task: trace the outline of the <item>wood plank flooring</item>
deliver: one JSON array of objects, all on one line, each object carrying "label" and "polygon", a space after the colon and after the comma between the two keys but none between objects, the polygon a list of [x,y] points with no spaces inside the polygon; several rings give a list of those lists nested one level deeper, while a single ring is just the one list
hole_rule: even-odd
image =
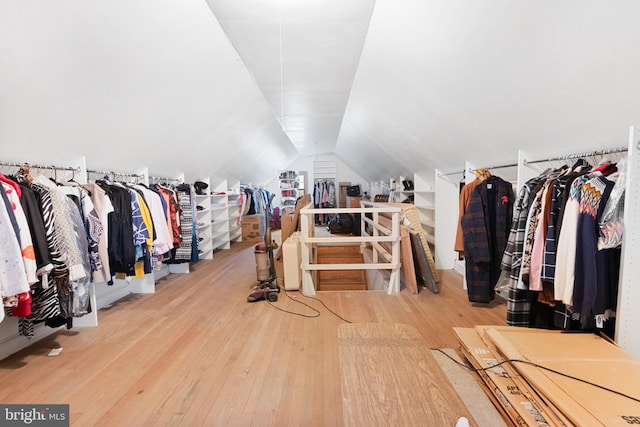
[{"label": "wood plank flooring", "polygon": [[471,419],[471,414],[460,399],[456,398],[457,394],[416,329],[410,325],[394,323],[353,323],[340,325],[338,329],[339,357],[342,376],[343,416],[346,426],[390,426],[405,425],[414,426],[427,425],[453,426],[461,416]]},{"label": "wood plank flooring", "polygon": [[[215,252],[214,259],[192,265],[191,274],[170,276],[158,282],[155,294],[130,296],[99,312],[99,327],[62,330],[0,362],[0,403],[68,403],[70,407],[72,426],[139,426],[344,426],[337,335],[338,326],[345,322],[331,313],[318,301],[304,297],[297,292],[282,293],[274,305],[283,310],[314,316],[316,312],[295,301],[306,303],[320,312],[320,317],[301,317],[278,310],[266,302],[247,303],[246,299],[256,279],[253,244],[241,243],[232,245],[231,250]],[[488,305],[469,304],[459,275],[453,271],[441,271],[441,293],[436,295],[424,289],[416,296],[404,289],[396,296],[377,291],[320,292],[317,297],[342,317],[353,322],[409,323],[419,332],[427,347],[457,348],[457,340],[452,331],[453,326],[469,327],[479,324],[505,324],[507,306],[502,299]],[[47,357],[48,351],[57,347],[65,348],[58,357]]]}]

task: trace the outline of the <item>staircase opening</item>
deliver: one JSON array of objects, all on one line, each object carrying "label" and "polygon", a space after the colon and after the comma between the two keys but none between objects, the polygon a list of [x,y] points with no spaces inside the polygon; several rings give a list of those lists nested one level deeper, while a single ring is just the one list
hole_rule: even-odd
[{"label": "staircase opening", "polygon": [[[317,271],[316,290],[320,291],[368,290],[367,270],[324,270],[320,269]],[[355,264],[364,262],[364,258],[359,245],[347,244],[319,244],[316,250],[317,264]]]}]

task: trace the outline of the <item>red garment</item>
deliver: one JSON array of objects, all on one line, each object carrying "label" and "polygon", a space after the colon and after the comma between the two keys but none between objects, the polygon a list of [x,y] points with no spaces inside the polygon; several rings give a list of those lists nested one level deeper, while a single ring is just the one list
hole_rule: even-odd
[{"label": "red garment", "polygon": [[12,188],[14,188],[19,199],[20,201],[22,198],[22,191],[18,183],[15,182],[7,178],[1,172],[0,174],[0,181],[5,183],[11,185]]},{"label": "red garment", "polygon": [[11,308],[11,315],[17,317],[24,317],[28,316],[32,314],[31,305],[32,301],[32,297],[30,292],[26,292],[24,293],[18,294],[18,306]]}]

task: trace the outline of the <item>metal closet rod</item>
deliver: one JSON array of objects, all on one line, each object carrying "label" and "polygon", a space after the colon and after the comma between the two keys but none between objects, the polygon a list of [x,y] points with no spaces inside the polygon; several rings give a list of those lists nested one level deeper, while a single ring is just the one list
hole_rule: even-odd
[{"label": "metal closet rod", "polygon": [[474,168],[469,168],[468,172],[473,173],[479,169],[499,169],[506,168],[517,167],[518,165],[518,163],[512,163],[514,164],[509,164],[493,166],[488,167]]},{"label": "metal closet rod", "polygon": [[99,170],[91,170],[87,169],[87,174],[91,174],[110,175],[124,177],[130,177],[141,178],[145,176],[142,174],[116,173],[118,172]]},{"label": "metal closet rod", "polygon": [[523,162],[524,165],[538,163],[554,161],[563,160],[567,160],[576,159],[584,157],[600,156],[602,155],[618,153],[627,152],[629,147],[618,147],[616,148],[606,149],[580,153],[576,153],[563,156],[554,157],[546,159],[530,160],[524,159]]},{"label": "metal closet rod", "polygon": [[462,174],[466,171],[463,170],[461,171],[457,171],[453,172],[443,173],[440,172],[438,176],[441,177],[453,175],[457,175]]},{"label": "metal closet rod", "polygon": [[173,181],[178,182],[183,181],[179,178],[172,178],[153,176],[152,176],[147,177],[151,180],[155,181],[156,180]]},{"label": "metal closet rod", "polygon": [[0,161],[0,166],[8,166],[21,167],[25,165],[29,166],[30,168],[41,169],[51,169],[68,171],[72,171],[76,172],[80,170],[80,168],[72,167],[63,167],[52,165],[41,165],[28,163],[26,162],[22,163],[8,162]]},{"label": "metal closet rod", "polygon": [[[619,147],[615,148],[579,153],[572,154],[545,159],[533,160],[523,160],[523,165],[538,163],[553,161],[576,159],[583,157],[587,157],[610,154],[626,152],[628,151],[628,147]],[[483,169],[495,169],[517,167],[517,163],[510,164],[487,167]],[[445,173],[440,173],[439,176],[442,177],[452,175],[457,175],[465,172],[464,170],[462,171],[457,171]],[[474,173],[478,168],[469,168],[468,172]]]}]

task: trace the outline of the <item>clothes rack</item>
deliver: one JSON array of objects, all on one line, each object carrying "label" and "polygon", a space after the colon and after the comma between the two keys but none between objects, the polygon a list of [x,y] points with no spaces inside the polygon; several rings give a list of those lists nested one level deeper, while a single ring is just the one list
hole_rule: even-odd
[{"label": "clothes rack", "polygon": [[151,183],[162,182],[167,183],[171,182],[176,183],[181,183],[183,180],[179,178],[171,178],[155,176],[148,176],[149,180]]},{"label": "clothes rack", "polygon": [[63,167],[52,165],[43,165],[31,164],[26,162],[22,163],[10,162],[4,162],[0,161],[0,166],[18,167],[27,166],[32,169],[36,169],[53,171],[55,180],[58,180],[57,171],[69,171],[73,173],[71,179],[75,179],[75,173],[80,171],[80,168],[70,167]]},{"label": "clothes rack", "polygon": [[522,163],[525,165],[546,162],[577,159],[579,158],[588,157],[601,156],[609,154],[622,153],[628,151],[628,147],[619,147],[615,148],[586,152],[570,154],[562,156],[553,157],[545,159],[531,160],[524,159]]},{"label": "clothes rack", "polygon": [[490,169],[488,170],[496,169],[500,169],[516,167],[518,166],[518,163],[514,163],[510,164],[500,165],[487,167],[479,168],[469,168],[468,170],[471,174],[475,172],[479,169]]},{"label": "clothes rack", "polygon": [[30,168],[39,169],[51,170],[66,171],[78,172],[81,168],[71,167],[63,167],[52,165],[45,165],[31,164],[26,162],[22,163],[0,161],[0,166],[21,167],[25,165],[29,166]]},{"label": "clothes rack", "polygon": [[94,175],[111,176],[114,181],[119,177],[122,178],[135,178],[137,183],[138,178],[144,178],[144,175],[140,174],[118,173],[112,171],[96,170],[91,170],[87,169],[87,175],[94,174]]},{"label": "clothes rack", "polygon": [[438,175],[438,177],[444,177],[452,175],[457,175],[464,174],[465,172],[465,170],[461,170],[463,171],[457,171],[444,173],[440,172]]}]

